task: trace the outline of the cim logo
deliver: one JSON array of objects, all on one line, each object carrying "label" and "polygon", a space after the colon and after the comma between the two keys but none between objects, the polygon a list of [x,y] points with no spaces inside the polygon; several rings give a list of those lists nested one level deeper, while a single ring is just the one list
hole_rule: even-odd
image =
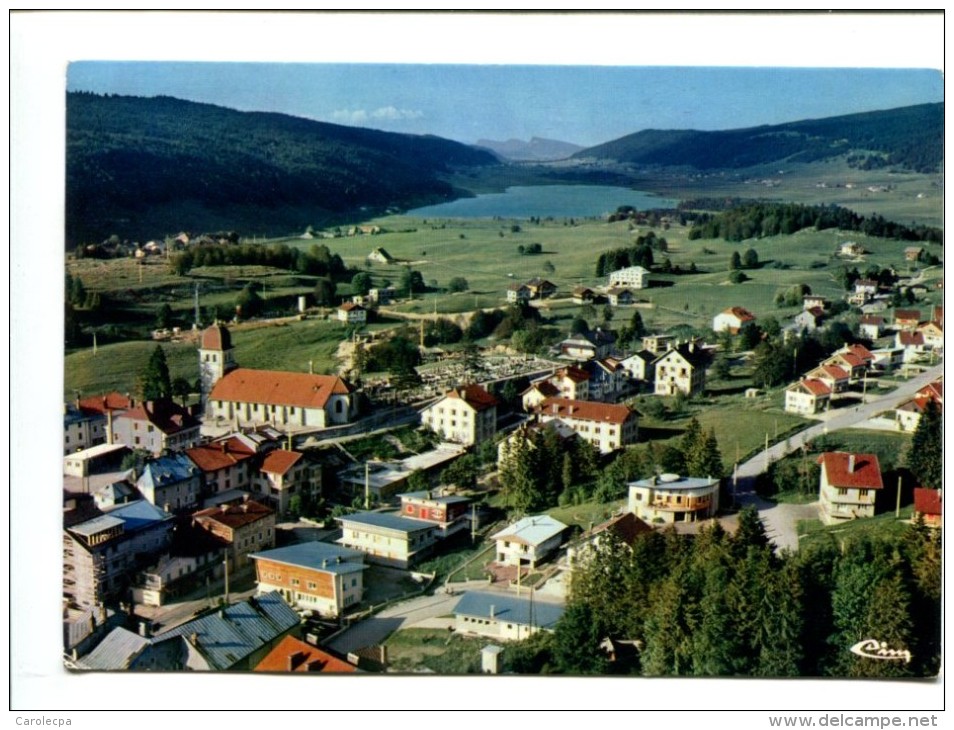
[{"label": "cim logo", "polygon": [[903,661],[906,663],[910,663],[912,657],[910,651],[906,649],[891,649],[887,647],[887,643],[873,639],[867,639],[857,643],[850,648],[851,653],[864,658],[887,661]]}]

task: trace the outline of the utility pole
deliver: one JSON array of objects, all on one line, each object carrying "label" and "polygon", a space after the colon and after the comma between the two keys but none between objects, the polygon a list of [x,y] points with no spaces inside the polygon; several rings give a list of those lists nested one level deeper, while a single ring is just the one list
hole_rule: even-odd
[{"label": "utility pole", "polygon": [[900,506],[901,492],[900,494],[902,478],[900,475],[898,477],[896,499],[896,508],[895,515],[897,520],[900,516]]},{"label": "utility pole", "polygon": [[370,497],[369,474],[369,470],[370,462],[366,461],[365,468],[365,508],[366,510],[370,509]]},{"label": "utility pole", "polygon": [[224,581],[224,592],[225,604],[228,605],[229,599],[229,575],[228,552],[229,551],[225,550],[223,563],[225,568]]}]

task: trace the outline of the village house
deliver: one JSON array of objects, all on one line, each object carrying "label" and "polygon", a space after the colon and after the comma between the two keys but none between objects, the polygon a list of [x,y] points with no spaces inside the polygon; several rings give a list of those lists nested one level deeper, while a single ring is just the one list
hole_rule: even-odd
[{"label": "village house", "polygon": [[856,280],[854,284],[854,293],[863,295],[867,298],[870,298],[879,292],[879,285],[878,281],[872,279],[862,278]]},{"label": "village house", "polygon": [[920,261],[923,255],[924,251],[923,247],[915,246],[909,246],[904,249],[905,261],[914,262]]},{"label": "village house", "polygon": [[926,347],[936,351],[943,351],[944,337],[942,326],[936,320],[919,324],[917,332],[921,334]]},{"label": "village house", "polygon": [[926,347],[924,336],[921,332],[903,330],[896,333],[895,338],[895,347],[899,348],[903,350],[903,363],[909,363],[917,361],[929,348]]},{"label": "village house", "polygon": [[198,508],[202,490],[202,479],[201,472],[194,462],[185,454],[177,453],[160,457],[145,464],[136,484],[139,491],[149,502],[167,511],[179,512]]},{"label": "village house", "polygon": [[642,338],[642,349],[656,355],[671,349],[671,345],[677,344],[677,338],[673,335],[666,335],[658,334],[654,335],[647,335]]},{"label": "village house", "polygon": [[559,421],[574,431],[578,436],[597,447],[601,453],[609,453],[638,441],[638,412],[624,405],[557,398],[549,398],[541,403],[538,415],[540,422],[545,424],[552,421]]},{"label": "village house", "polygon": [[368,293],[368,298],[374,305],[385,306],[391,303],[396,297],[396,289],[390,286],[386,287],[371,288]]},{"label": "village house", "polygon": [[542,402],[548,398],[560,396],[560,392],[558,388],[548,380],[539,380],[531,383],[521,394],[521,401],[523,410],[528,413],[537,409]]},{"label": "village house", "polygon": [[714,517],[719,509],[719,496],[720,480],[709,477],[685,477],[674,474],[664,474],[629,483],[628,511],[647,522],[671,524],[677,522],[693,522]]},{"label": "village house", "polygon": [[606,291],[606,295],[609,305],[615,307],[627,305],[631,305],[634,301],[634,296],[629,288],[613,287]]},{"label": "village house", "polygon": [[577,542],[567,548],[565,565],[571,571],[585,564],[608,534],[612,534],[614,538],[629,548],[633,546],[639,535],[654,531],[648,523],[636,516],[633,512],[625,511],[593,527],[582,534]]},{"label": "village house", "polygon": [[593,302],[595,295],[594,290],[588,287],[582,286],[573,287],[572,293],[571,291],[572,301],[576,304],[583,304]]},{"label": "village house", "polygon": [[367,309],[358,303],[352,302],[346,302],[338,307],[336,311],[338,320],[349,324],[357,324],[364,325],[367,321]]},{"label": "village house", "polygon": [[915,330],[920,322],[921,313],[920,310],[910,309],[895,309],[893,322],[895,327],[902,330]]},{"label": "village house", "polygon": [[914,511],[913,518],[915,521],[918,517],[922,517],[926,526],[933,528],[943,528],[942,502],[942,490],[917,487],[913,489],[914,503]]},{"label": "village house", "polygon": [[943,412],[943,381],[937,380],[918,390],[914,397],[898,406],[895,419],[899,430],[912,433],[916,430],[922,415],[929,401],[933,401],[940,412]]},{"label": "village house", "polygon": [[440,530],[440,537],[444,539],[459,532],[466,531],[470,526],[468,511],[471,502],[469,498],[450,494],[443,495],[436,490],[400,493],[400,513],[402,517],[433,523]]},{"label": "village house", "polygon": [[884,317],[879,315],[863,315],[859,321],[859,333],[861,336],[871,340],[875,340],[881,337],[884,331],[885,324]]},{"label": "village house", "polygon": [[736,335],[744,324],[756,322],[756,317],[750,312],[743,307],[735,306],[727,309],[719,313],[713,320],[713,330],[716,332],[728,331],[731,335]]},{"label": "village house", "polygon": [[424,408],[421,412],[421,423],[440,435],[445,439],[466,445],[475,445],[492,438],[496,432],[497,400],[479,385],[465,385],[451,390],[436,402]]},{"label": "village house", "polygon": [[798,331],[809,332],[813,332],[822,326],[825,318],[825,311],[820,307],[817,306],[804,309],[793,318],[793,326]]},{"label": "village house", "polygon": [[863,255],[866,251],[858,242],[848,241],[841,244],[839,251],[840,256],[854,257]]},{"label": "village house", "polygon": [[652,383],[654,379],[654,365],[657,355],[649,350],[642,350],[620,361],[621,366],[628,374],[631,379],[643,383]]},{"label": "village house", "polygon": [[109,512],[112,508],[135,501],[142,498],[140,492],[131,482],[136,471],[130,469],[122,478],[99,486],[93,490],[92,495],[97,507],[105,512]]},{"label": "village house", "polygon": [[581,399],[614,402],[621,396],[626,388],[628,379],[626,370],[621,366],[620,361],[613,358],[586,360],[581,367],[589,376],[588,385],[588,395]]},{"label": "village house", "polygon": [[531,299],[542,299],[551,297],[556,293],[557,289],[556,285],[549,281],[539,277],[535,277],[526,282],[526,285],[529,290]]},{"label": "village house", "polygon": [[871,361],[870,359],[866,362],[865,358],[851,350],[842,350],[834,353],[823,361],[822,365],[827,366],[836,366],[847,372],[851,381],[855,381],[864,376],[868,365]]},{"label": "village house", "polygon": [[512,524],[491,536],[496,544],[496,563],[518,566],[527,565],[532,569],[555,553],[561,544],[567,525],[545,514],[526,517]]},{"label": "village house", "polygon": [[166,451],[182,450],[192,446],[198,442],[200,437],[200,423],[188,410],[168,399],[136,403],[126,410],[115,412],[110,411],[112,424],[112,437],[108,442],[125,444],[131,448],[145,450],[157,456]]},{"label": "village house", "polygon": [[346,547],[363,552],[369,562],[405,569],[410,568],[430,554],[440,535],[440,530],[433,522],[402,517],[401,514],[377,512],[361,512],[334,518],[340,523],[342,535],[336,542]]},{"label": "village house", "polygon": [[388,264],[392,264],[396,261],[383,247],[377,247],[366,257],[367,261],[371,263]]},{"label": "village house", "polygon": [[817,461],[821,465],[820,488],[820,500],[822,519],[829,524],[850,519],[875,516],[875,499],[877,492],[883,488],[882,476],[877,456],[873,454],[838,452],[829,452],[821,455]]},{"label": "village house", "polygon": [[460,599],[453,610],[455,618],[454,631],[462,635],[475,635],[501,641],[517,641],[522,640],[541,630],[552,632],[565,610],[563,604],[552,601],[519,597],[504,593],[468,591]]},{"label": "village house", "polygon": [[611,332],[598,328],[594,330],[573,335],[565,339],[556,346],[554,350],[558,357],[577,361],[604,358],[612,354],[616,339],[615,335]]},{"label": "village house", "polygon": [[214,384],[209,396],[211,418],[240,426],[270,424],[277,426],[320,429],[352,422],[357,417],[357,404],[351,386],[339,376],[238,368],[229,372]]},{"label": "village house", "polygon": [[824,296],[813,294],[805,294],[803,297],[803,310],[808,310],[816,308],[820,308],[824,312],[828,307],[829,302]]},{"label": "village house", "polygon": [[289,510],[292,497],[313,498],[320,492],[320,485],[321,472],[319,468],[314,468],[302,453],[283,449],[274,449],[265,454],[252,481],[252,491],[256,493],[256,497],[273,508],[280,514],[285,514]]},{"label": "village house", "polygon": [[172,599],[206,587],[208,581],[223,577],[225,568],[222,556],[227,544],[214,535],[187,522],[177,521],[172,530],[171,544],[154,562],[141,569],[136,575],[132,587],[133,602],[151,606],[164,606]]},{"label": "village house", "polygon": [[253,459],[257,450],[241,438],[231,435],[215,441],[188,449],[185,453],[202,473],[202,492],[205,497],[212,497],[236,490],[247,492],[251,490],[254,467]]},{"label": "village house", "polygon": [[609,273],[608,287],[627,287],[635,289],[642,289],[648,287],[649,282],[648,278],[651,272],[640,266],[631,266]]},{"label": "village house", "polygon": [[587,400],[590,396],[591,373],[581,367],[569,366],[557,370],[550,376],[543,380],[553,385],[557,391],[556,396],[558,397],[581,400]]},{"label": "village house", "polygon": [[66,527],[63,532],[63,596],[71,604],[83,608],[118,600],[123,597],[143,559],[161,554],[170,545],[173,516],[144,500],[138,500],[115,508],[108,514],[102,514]]},{"label": "village house", "polygon": [[850,381],[850,373],[837,365],[822,365],[813,369],[807,373],[804,379],[812,379],[820,381],[826,385],[833,394],[844,392],[849,387]]},{"label": "village house", "polygon": [[654,364],[654,391],[657,396],[673,396],[679,391],[688,396],[703,392],[705,388],[705,374],[709,361],[708,353],[695,343],[691,342],[678,345],[657,358]]},{"label": "village house", "polygon": [[110,444],[106,443],[68,454],[63,458],[63,471],[64,475],[81,478],[100,473],[109,473],[121,470],[121,464],[124,457],[130,453],[130,449],[123,444]]},{"label": "village house", "polygon": [[267,506],[252,500],[246,500],[236,504],[225,504],[196,512],[193,516],[193,523],[218,537],[227,545],[232,568],[237,570],[249,565],[249,555],[254,552],[268,549],[274,547],[276,518],[275,512]]},{"label": "village house", "polygon": [[308,673],[333,674],[346,674],[355,673],[359,671],[353,664],[338,658],[327,652],[288,634],[252,669],[257,672]]},{"label": "village house", "polygon": [[821,380],[806,378],[790,385],[786,389],[784,411],[801,415],[812,415],[827,409],[830,402],[832,391],[828,385]]},{"label": "village house", "polygon": [[518,303],[527,302],[532,298],[530,288],[521,283],[511,283],[507,289],[507,299],[508,303]]},{"label": "village house", "polygon": [[83,450],[106,443],[106,418],[104,414],[85,410],[74,404],[64,404],[63,422],[64,426],[64,454]]},{"label": "village house", "polygon": [[361,602],[364,590],[363,573],[367,568],[364,552],[316,541],[311,541],[253,553],[248,556],[255,564],[258,594],[277,592],[292,606],[313,611],[325,617],[336,618]]}]

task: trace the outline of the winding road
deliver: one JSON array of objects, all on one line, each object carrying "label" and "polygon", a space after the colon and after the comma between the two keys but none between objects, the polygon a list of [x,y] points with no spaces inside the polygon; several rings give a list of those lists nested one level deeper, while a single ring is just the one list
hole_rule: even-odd
[{"label": "winding road", "polygon": [[772,503],[759,497],[754,490],[755,478],[766,470],[769,464],[802,447],[805,443],[830,432],[852,427],[869,419],[881,412],[893,409],[910,398],[920,389],[943,375],[943,363],[935,366],[905,382],[891,392],[851,409],[847,409],[772,446],[739,465],[737,470],[736,499],[742,505],[752,504],[756,507],[769,535],[779,549],[798,549],[796,526],[798,520],[811,517],[817,514],[815,505],[793,505]]}]

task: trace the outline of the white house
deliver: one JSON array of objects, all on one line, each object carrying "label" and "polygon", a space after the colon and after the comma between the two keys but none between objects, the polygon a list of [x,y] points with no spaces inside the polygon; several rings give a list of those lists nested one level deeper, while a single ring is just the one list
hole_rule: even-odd
[{"label": "white house", "polygon": [[654,363],[654,391],[656,395],[670,396],[680,392],[690,396],[703,391],[705,387],[705,373],[709,360],[708,354],[699,346],[691,342],[672,348],[656,359]]},{"label": "white house", "polygon": [[526,564],[533,568],[540,562],[551,556],[561,544],[564,531],[568,526],[546,514],[542,515],[526,517],[510,525],[492,536],[496,544],[496,562],[503,564],[520,566]]},{"label": "white house", "polygon": [[624,405],[557,398],[549,398],[540,404],[539,411],[540,422],[560,421],[582,438],[597,447],[601,453],[609,453],[630,444],[636,443],[638,436],[638,412]]},{"label": "white house", "polygon": [[636,289],[641,289],[648,286],[648,279],[650,272],[646,269],[640,266],[631,266],[612,272],[609,276],[609,287],[628,287]]},{"label": "white house", "polygon": [[664,474],[629,483],[629,493],[628,510],[644,521],[660,523],[693,522],[715,516],[719,508],[719,492],[720,480],[711,478],[684,477],[674,474]]},{"label": "white house", "polygon": [[363,512],[335,518],[341,524],[342,536],[336,541],[341,545],[365,553],[368,561],[406,570],[429,554],[432,547],[439,539],[440,527],[431,522],[403,517],[395,513]]},{"label": "white house", "polygon": [[496,432],[496,420],[497,400],[483,388],[478,385],[466,385],[453,389],[437,401],[421,411],[421,424],[440,434],[444,439],[467,445],[478,444],[493,437]]},{"label": "white house", "polygon": [[732,334],[737,334],[742,326],[747,323],[756,321],[756,317],[750,312],[743,307],[735,306],[727,309],[719,313],[713,320],[713,331],[718,332],[728,331]]},{"label": "white house", "polygon": [[787,386],[785,394],[785,411],[801,415],[812,415],[825,409],[829,403],[832,391],[828,385],[820,380],[807,378]]},{"label": "white house", "polygon": [[882,476],[877,456],[873,454],[838,452],[829,452],[821,455],[817,461],[821,465],[820,486],[820,503],[823,522],[830,523],[864,517],[873,517],[875,513],[875,499],[877,492],[883,488]]},{"label": "white house", "polygon": [[367,310],[361,304],[353,302],[347,302],[337,307],[337,320],[351,324],[365,324],[367,320]]},{"label": "white house", "polygon": [[469,634],[502,641],[511,640],[520,641],[541,630],[552,631],[564,612],[564,604],[553,601],[527,597],[520,597],[505,593],[498,593],[469,591],[462,596],[453,610],[455,618],[454,628],[456,633],[465,635]]}]

